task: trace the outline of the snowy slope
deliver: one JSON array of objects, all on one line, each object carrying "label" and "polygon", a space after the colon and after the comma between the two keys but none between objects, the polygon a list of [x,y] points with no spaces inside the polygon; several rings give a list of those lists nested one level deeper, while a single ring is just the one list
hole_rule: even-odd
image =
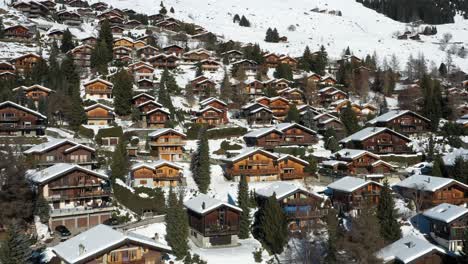
[{"label": "snowy slope", "polygon": [[[381,59],[394,53],[400,58],[402,66],[409,55],[423,52],[428,60],[432,60],[437,64],[445,60],[447,54],[436,44],[445,32],[450,32],[453,36],[452,41],[467,46],[468,42],[468,21],[457,17],[455,24],[438,25],[438,35],[430,37],[422,36],[422,42],[407,40],[398,40],[392,36],[397,32],[402,32],[409,28],[406,24],[395,21],[361,5],[353,0],[295,0],[291,1],[277,0],[231,0],[227,1],[207,0],[183,0],[169,1],[163,2],[168,9],[172,6],[175,10],[175,17],[186,22],[193,22],[202,26],[208,30],[229,39],[245,42],[260,43],[262,48],[275,52],[293,55],[301,55],[306,45],[315,51],[323,43],[332,57],[339,57],[344,49],[349,45],[355,54],[360,57],[376,51]],[[130,8],[142,13],[151,14],[159,13],[159,1],[141,0],[103,0],[115,7],[122,8]],[[265,33],[268,27],[276,27],[280,34],[288,37],[289,43],[274,44],[264,42]],[[235,14],[244,15],[252,22],[252,28],[245,28],[233,23],[232,19]],[[344,16],[337,16],[309,11],[316,8],[330,10],[340,10]],[[456,57],[453,61],[464,70],[468,70],[468,60]],[[291,32],[286,29],[291,25],[296,25],[296,31]]]}]

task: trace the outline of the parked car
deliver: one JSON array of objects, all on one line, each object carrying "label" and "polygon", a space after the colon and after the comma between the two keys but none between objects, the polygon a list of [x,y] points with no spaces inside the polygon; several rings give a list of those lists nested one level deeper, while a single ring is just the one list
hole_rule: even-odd
[{"label": "parked car", "polygon": [[65,240],[69,238],[71,236],[71,232],[64,226],[62,225],[60,225],[56,227],[55,230],[60,236],[61,240]]}]

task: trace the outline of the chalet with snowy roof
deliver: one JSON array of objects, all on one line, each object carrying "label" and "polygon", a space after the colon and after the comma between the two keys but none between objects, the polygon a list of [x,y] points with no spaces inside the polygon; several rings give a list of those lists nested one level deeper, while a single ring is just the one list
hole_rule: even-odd
[{"label": "chalet with snowy roof", "polygon": [[37,84],[28,87],[24,86],[21,86],[13,89],[14,92],[22,92],[25,97],[34,101],[37,102],[42,99],[47,97],[54,91],[46,87]]},{"label": "chalet with snowy roof", "polygon": [[366,181],[365,179],[348,176],[346,176],[332,183],[327,186],[328,189],[327,192],[330,196],[334,207],[343,210],[348,211],[353,210],[357,210],[366,203],[371,203],[369,204],[375,205],[378,203],[382,186],[380,183],[372,181]]},{"label": "chalet with snowy roof", "polygon": [[63,38],[64,33],[65,31],[61,29],[57,29],[53,28],[54,29],[49,30],[46,34],[49,40],[54,40],[58,42],[60,42]]},{"label": "chalet with snowy roof", "polygon": [[468,114],[465,115],[455,121],[455,123],[464,127],[464,128],[468,128]]},{"label": "chalet with snowy roof", "polygon": [[328,113],[317,114],[313,119],[315,124],[318,129],[319,133],[324,134],[327,129],[331,129],[335,131],[336,134],[338,139],[342,138],[346,135],[346,131],[345,127],[343,123],[340,119],[333,115]]},{"label": "chalet with snowy roof", "polygon": [[128,57],[131,55],[132,51],[132,49],[124,46],[116,46],[118,47],[114,47],[112,53],[113,51],[113,56],[114,60],[120,60],[124,57]]},{"label": "chalet with snowy roof", "polygon": [[256,129],[244,135],[244,139],[248,147],[249,146],[262,147],[268,149],[272,149],[279,146],[286,146],[293,145],[306,146],[311,145],[317,142],[317,133],[314,131],[306,127],[296,123],[281,123],[272,127]]},{"label": "chalet with snowy roof", "polygon": [[33,33],[26,27],[22,25],[15,25],[13,26],[7,27],[3,30],[4,36],[5,38],[10,39],[28,39],[32,37]]},{"label": "chalet with snowy roof", "polygon": [[268,53],[264,55],[263,56],[264,60],[265,60],[264,64],[269,68],[276,68],[279,62],[279,60],[280,56],[274,53]]},{"label": "chalet with snowy roof", "polygon": [[133,165],[130,169],[130,175],[133,187],[146,187],[150,188],[161,187],[167,187],[171,186],[173,187],[181,185],[183,177],[183,167],[175,163],[169,161],[163,160],[159,160],[149,163],[137,163]]},{"label": "chalet with snowy roof", "polygon": [[168,69],[173,69],[177,67],[177,63],[179,59],[176,55],[172,54],[169,55],[165,54],[158,54],[158,55],[151,57],[147,60],[154,68],[163,69],[167,68]]},{"label": "chalet with snowy roof", "polygon": [[468,227],[468,209],[464,207],[454,205],[447,203],[443,203],[423,212],[422,215],[428,219],[430,223],[430,235],[439,245],[452,252],[462,251],[464,235]]},{"label": "chalet with snowy roof", "polygon": [[17,136],[40,136],[45,134],[45,132],[47,117],[44,115],[38,112],[10,101],[6,101],[1,103],[0,104],[0,135]]},{"label": "chalet with snowy roof", "polygon": [[259,103],[255,102],[256,103],[250,103],[242,107],[242,116],[246,119],[248,124],[252,126],[267,126],[271,125],[276,118],[273,114],[273,112],[269,107]]},{"label": "chalet with snowy roof", "polygon": [[91,4],[91,8],[95,9],[97,11],[103,11],[107,9],[108,8],[108,4],[104,2],[98,2]]},{"label": "chalet with snowy roof", "polygon": [[88,7],[89,5],[87,1],[79,0],[70,0],[72,1],[67,1],[67,4],[71,7],[82,7],[80,8]]},{"label": "chalet with snowy roof", "polygon": [[57,16],[60,22],[66,25],[74,27],[77,27],[81,25],[83,21],[82,20],[81,15],[76,12],[74,12],[65,10],[57,13]]},{"label": "chalet with snowy roof", "polygon": [[340,144],[347,148],[363,149],[371,152],[375,154],[404,153],[411,153],[412,149],[407,145],[412,141],[409,138],[399,133],[388,128],[382,127],[367,127],[347,137],[340,140]]},{"label": "chalet with snowy roof", "polygon": [[444,203],[448,203],[456,205],[464,204],[468,202],[468,186],[460,182],[450,178],[446,178],[424,175],[413,175],[399,182],[393,186],[396,192],[397,192],[405,198],[413,200],[420,209],[426,209]]},{"label": "chalet with snowy roof", "polygon": [[279,90],[277,91],[278,95],[285,98],[291,102],[293,104],[297,105],[301,105],[305,104],[306,99],[304,93],[301,89],[297,88],[284,88],[286,89]]},{"label": "chalet with snowy roof", "polygon": [[40,3],[41,2],[31,1],[27,2],[19,1],[20,2],[15,2],[13,5],[14,8],[20,11],[25,14],[28,18],[34,18],[45,17],[49,12],[50,11],[48,7]]},{"label": "chalet with snowy roof", "polygon": [[215,126],[221,124],[225,124],[228,122],[227,111],[227,104],[221,100],[211,97],[200,102],[200,107],[201,109],[196,112],[194,118],[192,119],[196,122],[194,123],[207,124],[210,126]]},{"label": "chalet with snowy roof", "polygon": [[[387,174],[395,170],[395,167],[387,162],[381,160],[379,156],[370,152],[364,150],[352,149],[343,149],[339,151],[332,154],[332,159],[322,164],[326,168],[331,168],[333,172],[337,172],[341,173],[345,175],[356,175],[379,174]],[[333,161],[340,161],[338,162],[331,162]]]},{"label": "chalet with snowy roof", "polygon": [[97,38],[93,36],[87,36],[89,37],[82,38],[81,41],[82,44],[91,45],[89,46],[93,47],[95,46],[97,42]]},{"label": "chalet with snowy roof", "polygon": [[190,81],[189,85],[190,85],[194,94],[195,95],[201,97],[199,98],[203,98],[210,94],[214,91],[216,91],[216,82],[210,79],[203,75],[201,75]]},{"label": "chalet with snowy roof", "polygon": [[41,59],[42,61],[42,57],[34,53],[27,53],[27,54],[14,58],[10,60],[10,63],[14,65],[16,69],[19,73],[23,74],[28,71],[30,71]]},{"label": "chalet with snowy roof", "polygon": [[238,69],[239,67],[245,70],[245,71],[256,72],[258,68],[258,63],[252,60],[243,59],[232,63],[232,67],[235,69]]},{"label": "chalet with snowy roof", "polygon": [[134,44],[133,40],[128,38],[119,38],[114,40],[113,45],[115,47],[125,47],[131,49],[133,48]]},{"label": "chalet with snowy roof", "polygon": [[322,76],[322,78],[320,80],[320,84],[323,85],[332,86],[337,84],[337,83],[336,79],[330,76]]},{"label": "chalet with snowy roof", "polygon": [[184,202],[184,205],[187,210],[189,221],[189,237],[198,247],[205,248],[225,246],[234,246],[238,245],[238,240],[240,217],[242,209],[229,203],[221,201],[204,194],[200,194],[189,200]]},{"label": "chalet with snowy roof", "polygon": [[179,161],[183,159],[184,150],[186,135],[183,133],[171,128],[161,128],[156,130],[148,135],[150,141],[149,144],[155,156],[160,157],[158,158],[170,161]]},{"label": "chalet with snowy roof", "polygon": [[198,63],[201,68],[202,71],[214,72],[216,71],[221,67],[221,63],[217,61],[209,59],[204,59],[206,60],[202,60],[199,62]]},{"label": "chalet with snowy roof", "polygon": [[[159,108],[162,108],[162,105],[157,102],[158,101],[152,100],[148,100],[134,106],[146,117],[146,113],[147,113],[152,110]],[[142,100],[144,99],[139,98]]]},{"label": "chalet with snowy roof", "polygon": [[147,43],[142,40],[137,40],[135,41],[134,42],[134,46],[133,44],[134,49],[137,49],[147,46]]},{"label": "chalet with snowy roof", "polygon": [[137,55],[141,60],[146,61],[151,57],[156,56],[158,53],[158,49],[150,45],[147,45],[137,49],[136,52]]},{"label": "chalet with snowy roof", "polygon": [[190,51],[184,53],[182,57],[184,61],[191,62],[199,62],[204,60],[208,60],[211,56],[211,52],[205,49],[201,48],[201,49],[190,50]]},{"label": "chalet with snowy roof", "polygon": [[84,108],[87,118],[87,124],[89,125],[93,125],[106,126],[110,125],[114,122],[115,116],[113,108],[107,106],[100,103],[96,103],[96,104],[91,105]]},{"label": "chalet with snowy roof", "polygon": [[112,83],[102,79],[98,78],[97,78],[84,83],[83,85],[85,88],[85,98],[94,100],[101,99],[110,99],[114,96],[112,96],[113,85]]},{"label": "chalet with snowy roof", "polygon": [[[132,97],[132,104],[133,106],[137,106],[143,103],[150,101],[154,101],[155,99],[155,97],[149,94],[145,93],[140,93]],[[160,108],[162,105],[158,104]]]},{"label": "chalet with snowy roof", "polygon": [[180,30],[180,24],[176,22],[172,22],[168,20],[163,20],[165,21],[161,21],[155,24],[155,26],[159,27],[165,30],[176,32]]},{"label": "chalet with snowy roof", "polygon": [[233,83],[232,88],[233,89],[241,90],[243,89],[244,90],[246,94],[248,94],[251,99],[259,97],[264,95],[264,83],[256,79],[249,79],[241,82],[237,82]]},{"label": "chalet with snowy roof", "polygon": [[91,54],[93,50],[93,46],[87,44],[83,44],[76,47],[69,51],[68,53],[72,55],[75,65],[79,67],[80,68],[89,68],[91,65]]},{"label": "chalet with snowy roof", "polygon": [[291,57],[288,55],[283,55],[278,58],[278,63],[281,64],[285,64],[289,65],[292,69],[296,69],[298,64],[298,61],[292,57]]},{"label": "chalet with snowy roof", "polygon": [[14,65],[8,62],[2,61],[0,63],[0,74],[6,73],[10,73],[14,74],[16,70]]},{"label": "chalet with snowy roof", "polygon": [[42,0],[44,1],[39,1],[39,3],[45,6],[50,10],[51,10],[51,11],[55,9],[56,3],[54,1],[50,0]]},{"label": "chalet with snowy roof", "polygon": [[343,59],[336,60],[338,61],[336,62],[340,64],[345,63],[359,64],[363,61],[361,59],[353,55],[345,55],[341,58]]},{"label": "chalet with snowy roof", "polygon": [[44,197],[51,207],[49,223],[50,229],[54,230],[56,226],[63,225],[72,230],[83,230],[102,223],[106,220],[110,218],[114,209],[111,199],[111,193],[108,176],[75,164],[62,163],[58,163],[54,165],[38,171],[34,171],[27,174],[28,179],[36,186],[39,193]]},{"label": "chalet with snowy roof", "polygon": [[293,83],[292,81],[282,78],[278,79],[274,78],[263,82],[265,88],[271,88],[277,91],[285,89],[290,87]]},{"label": "chalet with snowy roof", "polygon": [[430,131],[431,123],[429,119],[409,110],[391,110],[379,116],[369,121],[368,120],[368,124],[379,127],[386,127],[403,134],[425,133]]},{"label": "chalet with snowy roof", "polygon": [[143,25],[140,21],[136,20],[129,20],[124,23],[124,27],[128,29],[133,29],[142,25]]},{"label": "chalet with snowy roof", "polygon": [[168,109],[164,108],[160,107],[162,108],[156,108],[145,112],[145,116],[146,126],[148,128],[164,128],[166,123],[170,120],[170,113]]},{"label": "chalet with snowy roof", "polygon": [[226,177],[235,181],[239,181],[241,177],[246,177],[247,181],[252,182],[283,180],[303,179],[304,177],[311,176],[305,172],[305,167],[309,165],[308,162],[294,156],[286,154],[281,154],[269,152],[260,148],[247,148],[245,151],[236,156],[225,160],[225,173]]},{"label": "chalet with snowy roof", "polygon": [[172,44],[174,45],[164,46],[166,47],[162,48],[163,52],[169,55],[172,54],[177,56],[181,56],[184,52],[184,48],[178,45]]},{"label": "chalet with snowy roof", "polygon": [[417,237],[413,235],[408,235],[400,239],[385,247],[376,253],[377,257],[383,260],[383,263],[388,264],[398,263],[407,264],[440,264],[447,263],[446,261],[447,257],[445,251],[441,248],[427,241],[425,238]]},{"label": "chalet with snowy roof", "polygon": [[242,59],[243,57],[243,53],[241,51],[237,50],[231,50],[221,53],[221,57],[225,57],[227,58],[229,62],[234,62]]},{"label": "chalet with snowy roof", "polygon": [[318,91],[319,95],[320,103],[323,104],[329,104],[333,102],[346,99],[348,97],[347,93],[344,92],[334,87],[326,87],[324,88],[323,88]]},{"label": "chalet with snowy roof", "polygon": [[260,189],[256,189],[255,191],[257,203],[261,206],[269,197],[275,195],[277,200],[288,219],[290,230],[298,230],[306,228],[321,218],[327,215],[329,204],[326,197],[313,192],[310,192],[293,184],[285,182],[277,182]]},{"label": "chalet with snowy roof", "polygon": [[269,107],[269,108],[273,113],[274,116],[280,120],[284,120],[286,117],[290,107],[290,101],[287,99],[283,97],[279,96],[275,97],[261,97],[256,99],[256,103],[257,102],[264,105]]},{"label": "chalet with snowy roof", "polygon": [[59,263],[79,264],[84,263],[155,263],[162,264],[166,263],[167,254],[171,252],[171,248],[165,244],[158,241],[158,238],[154,239],[131,232],[124,232],[116,230],[109,226],[100,224],[73,237],[53,247],[52,252],[57,256],[50,260],[54,263],[56,257]]}]

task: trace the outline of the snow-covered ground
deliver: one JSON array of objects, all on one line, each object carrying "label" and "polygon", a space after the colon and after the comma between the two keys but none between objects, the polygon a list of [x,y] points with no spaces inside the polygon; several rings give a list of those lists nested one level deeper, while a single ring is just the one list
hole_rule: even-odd
[{"label": "snow-covered ground", "polygon": [[[316,50],[323,44],[332,57],[339,57],[344,49],[349,46],[356,56],[362,57],[376,51],[380,59],[395,54],[400,60],[402,67],[410,54],[416,55],[421,52],[425,54],[428,60],[432,60],[437,64],[445,60],[447,54],[439,48],[438,43],[444,33],[451,33],[453,37],[452,42],[468,44],[468,21],[456,16],[454,24],[437,25],[438,32],[437,36],[421,36],[422,41],[402,40],[397,40],[394,36],[396,32],[402,32],[413,29],[405,23],[398,22],[363,6],[353,0],[346,1],[338,0],[297,0],[293,2],[280,0],[258,0],[254,1],[242,0],[219,1],[215,0],[177,0],[175,1],[163,1],[167,8],[174,7],[175,11],[173,16],[186,22],[192,22],[204,27],[208,30],[225,38],[248,43],[258,43],[265,49],[275,52],[297,56],[302,54],[307,44],[312,50]],[[130,8],[142,13],[151,14],[158,13],[160,6],[153,1],[145,0],[103,0],[115,7],[122,8]],[[287,36],[289,43],[268,43],[264,41],[266,31],[269,27],[278,29],[280,36]],[[234,14],[245,15],[252,25],[249,29],[233,23]],[[313,12],[313,8],[342,11],[342,17],[338,16]],[[468,60],[454,56],[454,63],[463,69],[468,71]],[[287,30],[291,25],[295,26],[295,31]]]}]

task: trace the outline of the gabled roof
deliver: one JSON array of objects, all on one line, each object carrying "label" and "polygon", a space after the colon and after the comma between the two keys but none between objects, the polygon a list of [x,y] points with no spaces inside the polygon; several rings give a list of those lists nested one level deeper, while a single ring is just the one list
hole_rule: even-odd
[{"label": "gabled roof", "polygon": [[412,111],[408,110],[390,110],[388,112],[376,117],[369,121],[367,122],[370,124],[375,125],[376,123],[383,122],[389,122],[393,120],[394,119],[406,114],[411,114],[416,116],[428,122],[430,122],[430,120],[429,119],[418,114]]},{"label": "gabled roof", "polygon": [[404,237],[385,247],[378,252],[377,251],[377,256],[382,259],[386,263],[393,261],[399,261],[405,264],[411,263],[420,257],[433,251],[441,252],[444,255],[445,251],[424,239],[411,235],[407,235],[409,236]]},{"label": "gabled roof", "polygon": [[83,86],[87,86],[93,83],[97,82],[101,82],[111,87],[112,89],[113,85],[112,83],[107,81],[100,78],[96,78],[94,79],[93,79],[83,84]]},{"label": "gabled roof", "polygon": [[148,115],[151,114],[155,112],[162,112],[168,115],[170,115],[170,111],[168,109],[160,107],[161,108],[156,108],[151,110],[145,113]]},{"label": "gabled roof", "polygon": [[174,133],[179,135],[183,137],[185,137],[187,136],[183,133],[171,128],[160,128],[162,129],[157,129],[148,135],[150,137],[156,137],[169,133]]},{"label": "gabled roof", "polygon": [[456,180],[449,178],[438,177],[425,175],[413,175],[395,184],[394,186],[399,187],[414,189],[418,189],[418,190],[434,192],[452,183],[456,183],[468,189],[468,186]]},{"label": "gabled roof", "polygon": [[80,146],[89,150],[93,152],[95,151],[95,149],[78,143],[72,141],[68,139],[50,139],[49,141],[44,143],[38,144],[28,149],[23,152],[24,154],[41,153],[45,152],[56,147],[67,143],[72,145],[75,146]]},{"label": "gabled roof", "polygon": [[96,103],[96,104],[91,105],[84,108],[85,111],[88,111],[98,107],[103,108],[107,110],[112,112],[114,110],[113,108],[106,105],[100,103]]},{"label": "gabled roof", "polygon": [[14,58],[9,61],[14,61],[20,59],[31,56],[34,57],[38,58],[42,58],[41,56],[35,53],[29,53],[22,55]]},{"label": "gabled roof", "polygon": [[139,94],[132,97],[132,100],[134,100],[140,97],[145,96],[151,99],[151,100],[155,100],[155,97],[146,93],[139,93]]},{"label": "gabled roof", "polygon": [[258,153],[260,153],[270,157],[274,159],[276,159],[279,157],[274,153],[272,153],[267,151],[260,148],[246,148],[244,151],[237,155],[231,158],[227,159],[226,160],[226,161],[231,162],[235,162],[251,155]]},{"label": "gabled roof", "polygon": [[360,157],[364,155],[369,155],[377,159],[379,159],[381,158],[377,155],[365,150],[355,149],[350,149],[344,148],[346,149],[342,149],[332,154],[334,156],[338,158],[338,157],[344,159],[351,159],[353,160]]},{"label": "gabled roof", "polygon": [[38,89],[44,91],[48,93],[52,92],[52,90],[41,85],[35,84],[36,85],[32,85],[28,87],[25,86],[21,86],[13,89],[13,91],[16,91],[21,89],[22,90],[27,91],[35,89]]},{"label": "gabled roof", "polygon": [[183,168],[183,167],[173,162],[165,160],[157,160],[157,161],[149,163],[145,162],[135,163],[137,164],[132,165],[131,169],[132,171],[143,167],[150,169],[155,169],[164,165],[166,165],[177,168],[182,170]]},{"label": "gabled roof", "polygon": [[328,185],[327,187],[331,189],[350,193],[368,184],[373,183],[382,186],[381,184],[373,181],[367,181],[363,179],[349,176],[346,176]]},{"label": "gabled roof", "polygon": [[311,192],[308,191],[293,184],[285,182],[275,182],[266,187],[260,189],[256,189],[255,192],[258,195],[264,197],[269,197],[275,194],[277,199],[280,200],[298,191],[303,191],[311,194],[319,198],[323,199],[325,197],[323,197],[318,194]]},{"label": "gabled roof", "polygon": [[395,131],[385,127],[367,127],[363,129],[339,141],[342,143],[346,143],[352,141],[362,141],[367,139],[375,135],[379,134],[383,132],[387,132],[392,133],[408,141],[411,141],[411,139]]},{"label": "gabled roof", "polygon": [[[124,245],[128,242],[132,242],[144,245],[149,247],[158,249],[164,252],[169,252],[171,248],[148,237],[131,232],[125,233],[112,229],[112,227],[100,224],[83,232],[52,248],[52,251],[60,258],[69,263],[83,263],[96,257],[99,255],[111,250],[120,245]],[[81,248],[85,251],[80,254],[80,248]]]},{"label": "gabled roof", "polygon": [[48,118],[44,115],[36,111],[32,110],[28,108],[15,103],[10,101],[7,101],[0,103],[0,109],[5,106],[9,106],[8,105],[19,109],[34,115],[40,117],[44,119],[46,119]]},{"label": "gabled roof", "polygon": [[69,172],[77,170],[83,171],[105,180],[107,180],[108,176],[86,168],[75,164],[63,163],[58,163],[39,171],[35,171],[27,174],[27,178],[39,184],[43,184],[48,182],[53,179],[57,178]]},{"label": "gabled roof", "polygon": [[299,128],[308,132],[312,134],[316,134],[316,131],[315,131],[300,124],[296,123],[280,123],[275,126],[278,130],[285,132],[284,131],[286,130],[293,127],[299,127]]},{"label": "gabled roof", "polygon": [[449,223],[467,214],[468,214],[468,209],[464,207],[450,204],[446,203],[442,203],[434,207],[423,212],[423,215],[429,218],[441,221],[447,223]]},{"label": "gabled roof", "polygon": [[211,197],[205,194],[199,194],[199,195],[189,200],[184,202],[184,206],[189,209],[199,214],[205,214],[213,210],[222,206],[226,206],[240,212],[242,211],[242,209],[238,207]]},{"label": "gabled roof", "polygon": [[202,100],[199,104],[202,106],[207,105],[213,102],[217,102],[221,104],[226,106],[228,104],[223,101],[219,99],[213,97],[209,97],[209,98]]},{"label": "gabled roof", "polygon": [[224,111],[222,110],[212,106],[206,106],[208,107],[204,107],[204,108],[197,111],[198,113],[202,113],[208,111],[208,110],[212,110],[216,112],[221,113]]},{"label": "gabled roof", "polygon": [[270,133],[275,132],[281,134],[283,134],[283,132],[279,130],[274,127],[265,127],[267,128],[262,128],[256,129],[248,133],[243,136],[245,138],[258,138]]},{"label": "gabled roof", "polygon": [[162,107],[162,105],[156,101],[154,100],[150,100],[145,102],[144,102],[136,106],[138,108],[140,108],[148,104],[153,104],[157,106],[158,108]]}]

